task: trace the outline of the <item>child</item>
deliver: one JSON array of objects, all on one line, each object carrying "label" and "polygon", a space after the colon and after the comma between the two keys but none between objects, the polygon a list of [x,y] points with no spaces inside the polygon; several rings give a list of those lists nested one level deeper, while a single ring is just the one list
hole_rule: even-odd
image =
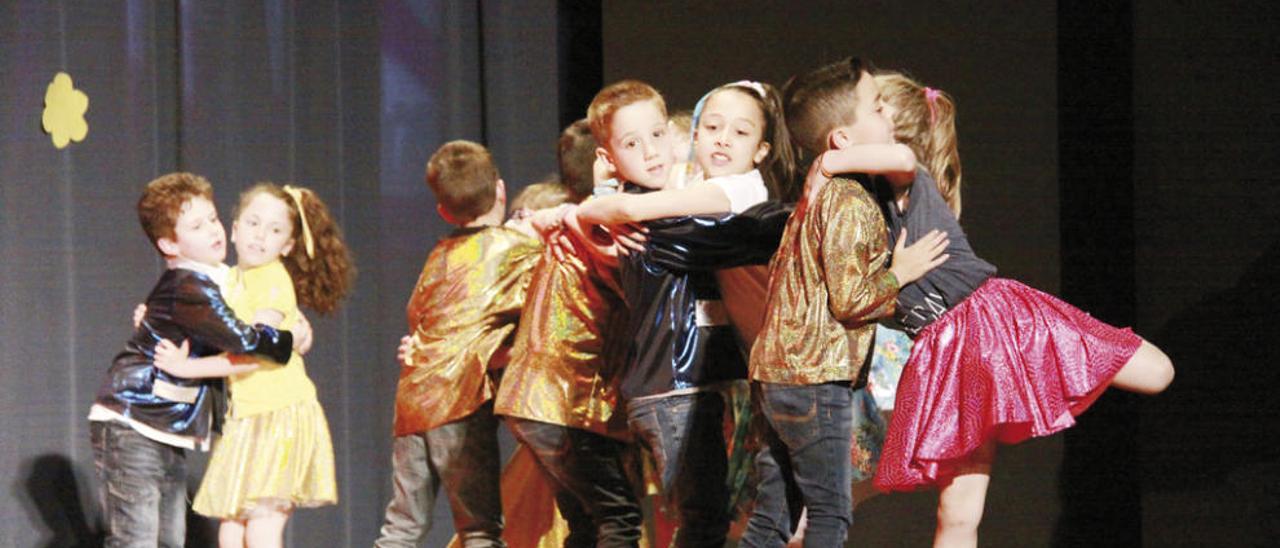
[{"label": "child", "polygon": [[[780,246],[771,263],[767,312],[750,356],[751,380],[764,421],[763,445],[755,461],[760,480],[755,508],[741,546],[785,546],[803,507],[807,508],[809,524],[804,546],[843,546],[851,519],[850,460],[852,381],[857,379],[868,352],[876,318],[891,313],[899,283],[908,283],[944,259],[937,254],[944,240],[934,233],[919,246],[895,248],[891,268],[883,270],[889,255],[880,214],[873,198],[856,182],[839,178],[816,192],[807,193],[788,223]],[[789,81],[785,93],[787,125],[795,143],[809,159],[830,148],[840,149],[860,142],[890,142],[892,126],[881,116],[875,84],[858,60],[849,58]]]},{"label": "child", "polygon": [[569,188],[552,177],[546,180],[528,185],[511,201],[509,217],[503,225],[518,230],[534,238],[539,237],[530,222],[532,214],[538,210],[551,208],[571,200],[573,196]]},{"label": "child", "polygon": [[[778,238],[753,239],[719,233],[720,262],[704,262],[696,269],[676,268],[645,250],[622,261],[622,284],[631,309],[632,341],[621,390],[627,400],[629,426],[654,455],[662,492],[681,514],[677,545],[722,545],[730,522],[725,441],[721,423],[725,406],[720,392],[746,376],[744,353],[738,351],[728,320],[752,321],[726,312],[710,268],[767,260]],[[790,145],[776,92],[765,84],[742,81],[715,88],[700,104],[694,149],[696,161],[708,180],[685,188],[661,190],[663,181],[653,184],[626,167],[627,149],[606,149],[603,154],[631,186],[658,190],[642,194],[629,193],[603,197],[579,206],[575,218],[583,224],[615,224],[678,216],[727,212],[741,213],[767,199],[771,187],[775,198],[791,197]],[[715,230],[709,226],[679,238],[688,248],[699,248]],[[646,224],[657,236],[674,228],[669,221]],[[763,308],[762,295],[735,295],[735,302],[758,301],[756,309]]]},{"label": "child", "polygon": [[499,480],[500,469],[496,419],[492,402],[509,355],[511,336],[516,327],[531,272],[541,250],[536,239],[502,225],[506,211],[506,189],[489,152],[477,143],[454,140],[440,147],[428,161],[426,180],[437,200],[437,212],[457,229],[438,243],[428,257],[406,310],[412,334],[404,339],[399,353],[402,369],[397,391],[393,464],[394,497],[389,503],[377,547],[416,546],[430,527],[430,514],[438,486],[442,483],[449,498],[455,529],[464,546],[504,546]]},{"label": "child", "polygon": [[571,202],[578,203],[592,194],[594,185],[592,166],[597,145],[586,119],[584,118],[576,121],[565,128],[562,132],[558,142],[557,155],[560,182],[571,194]]},{"label": "child", "polygon": [[125,350],[117,355],[97,394],[89,415],[95,467],[101,486],[108,545],[142,545],[183,546],[185,534],[186,498],[186,468],[184,448],[207,450],[211,431],[217,431],[224,406],[220,377],[245,370],[237,367],[209,368],[198,373],[205,379],[180,378],[156,368],[153,357],[158,340],[184,338],[191,353],[200,356],[226,352],[260,354],[276,361],[289,361],[292,345],[309,346],[310,330],[304,321],[297,326],[298,338],[264,325],[251,327],[237,319],[223,299],[219,286],[225,276],[225,233],[213,204],[211,186],[204,178],[188,173],[171,173],[150,181],[137,205],[138,215],[144,231],[165,260],[167,268],[146,300],[146,310]]},{"label": "child", "polygon": [[[284,528],[294,508],[329,505],[337,502],[333,451],[327,422],[300,356],[284,362],[258,361],[259,369],[229,378],[231,401],[221,439],[214,450],[192,508],[200,514],[220,519],[219,542],[221,546],[280,546],[283,542]],[[239,316],[275,326],[288,327],[298,322],[298,301],[323,314],[333,312],[350,287],[354,271],[340,229],[323,203],[310,190],[261,182],[242,193],[232,235],[238,263],[228,280],[228,303]],[[185,340],[177,351],[168,340],[157,348],[157,367],[179,374],[205,364],[236,359],[227,355],[187,360]]]},{"label": "child", "polygon": [[[615,266],[587,253],[571,253],[558,260],[551,245],[547,246],[533,271],[507,371],[495,402],[495,412],[506,416],[516,438],[534,454],[540,467],[555,486],[557,507],[570,527],[564,547],[637,546],[641,536],[642,513],[623,464],[623,454],[629,437],[617,407],[617,371],[626,325],[625,309],[620,299]],[[637,96],[630,87],[616,84],[598,93],[590,108],[591,127],[605,129],[577,140],[604,141],[622,134],[609,132],[609,128],[648,106],[647,96]],[[590,158],[561,154],[561,173],[593,173]]]},{"label": "child", "polygon": [[[1009,444],[1067,429],[1108,385],[1145,394],[1161,393],[1173,379],[1172,363],[1160,350],[1127,329],[1116,329],[1057,299],[1013,281],[994,277],[995,268],[973,254],[955,217],[960,200],[948,201],[937,183],[913,163],[896,176],[875,181],[876,191],[897,242],[915,240],[925,230],[944,230],[950,238],[949,261],[900,291],[896,318],[915,339],[910,358],[899,384],[894,413],[874,483],[881,490],[910,490],[931,484],[941,487],[935,545],[976,546],[996,441]],[[932,89],[914,85],[915,93],[906,94],[900,108],[905,130],[920,136],[910,141],[926,166],[946,166],[946,155],[954,153],[954,111],[948,98]],[[865,151],[848,150],[820,157],[818,183],[830,172],[848,170]],[[951,171],[939,169],[949,179]]]}]

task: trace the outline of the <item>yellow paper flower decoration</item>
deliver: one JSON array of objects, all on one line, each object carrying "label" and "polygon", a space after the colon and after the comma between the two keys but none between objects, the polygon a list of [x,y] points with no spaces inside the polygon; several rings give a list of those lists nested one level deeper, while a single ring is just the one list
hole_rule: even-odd
[{"label": "yellow paper flower decoration", "polygon": [[42,118],[43,129],[50,134],[55,147],[59,149],[65,148],[71,141],[80,142],[87,136],[88,124],[84,117],[89,101],[87,95],[74,87],[71,77],[66,73],[58,72],[48,87],[45,98],[45,106]]}]

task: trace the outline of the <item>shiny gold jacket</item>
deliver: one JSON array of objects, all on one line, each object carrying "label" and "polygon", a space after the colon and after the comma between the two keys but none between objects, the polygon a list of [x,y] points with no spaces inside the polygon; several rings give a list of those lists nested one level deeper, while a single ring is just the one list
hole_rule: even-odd
[{"label": "shiny gold jacket", "polygon": [[407,306],[407,318],[411,336],[411,349],[402,368],[397,391],[394,427],[396,436],[426,431],[468,415],[495,396],[496,387],[488,372],[505,364],[512,334],[519,320],[531,274],[543,247],[538,240],[513,229],[493,226],[459,229],[439,242],[430,253]]},{"label": "shiny gold jacket", "polygon": [[576,428],[614,437],[625,437],[625,418],[622,413],[613,413],[618,406],[617,373],[626,340],[626,308],[619,295],[615,269],[603,266],[582,254],[558,261],[547,249],[535,268],[512,351],[495,403],[495,413],[513,417]]},{"label": "shiny gold jacket", "polygon": [[869,352],[875,329],[874,319],[893,314],[898,287],[897,279],[886,270],[889,253],[884,219],[873,197],[856,181],[836,177],[823,187],[811,204],[804,198],[786,225],[779,249],[771,261],[766,316],[750,355],[750,379],[757,381],[784,384],[813,384],[856,380]]}]

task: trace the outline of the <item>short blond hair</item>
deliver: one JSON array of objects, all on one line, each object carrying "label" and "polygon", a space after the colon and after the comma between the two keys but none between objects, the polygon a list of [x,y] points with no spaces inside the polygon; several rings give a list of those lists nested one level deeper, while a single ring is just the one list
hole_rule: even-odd
[{"label": "short blond hair", "polygon": [[488,212],[494,206],[496,185],[500,175],[488,150],[480,144],[463,140],[455,140],[442,145],[431,157],[427,164],[426,181],[442,208],[458,223],[468,222]]},{"label": "short blond hair", "polygon": [[531,184],[525,187],[510,204],[511,210],[525,209],[533,211],[554,207],[572,200],[573,194],[570,189],[558,182],[551,180]]},{"label": "short blond hair", "polygon": [[646,101],[655,101],[664,119],[667,113],[665,101],[659,92],[649,84],[636,80],[624,80],[607,86],[597,93],[588,108],[587,120],[593,135],[599,145],[607,148],[611,133],[610,124],[617,111],[627,106]]}]

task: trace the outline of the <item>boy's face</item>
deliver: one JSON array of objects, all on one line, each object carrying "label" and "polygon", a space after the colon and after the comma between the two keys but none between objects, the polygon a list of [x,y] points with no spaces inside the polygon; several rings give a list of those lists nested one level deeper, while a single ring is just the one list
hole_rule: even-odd
[{"label": "boy's face", "polygon": [[734,89],[726,89],[713,94],[705,103],[696,133],[695,152],[698,164],[707,178],[746,173],[755,168],[768,154],[770,146],[764,139],[765,122],[764,115],[756,101],[741,91]]},{"label": "boy's face", "polygon": [[158,244],[164,254],[177,259],[188,260],[209,265],[217,265],[225,261],[226,251],[225,230],[219,219],[214,204],[206,198],[198,196],[190,199],[182,205],[181,211],[174,225],[174,239],[160,238]]},{"label": "boy's face", "polygon": [[832,131],[843,130],[848,144],[882,144],[893,143],[894,127],[892,121],[885,116],[884,109],[885,104],[881,97],[879,88],[874,79],[869,73],[864,72],[855,88],[855,121],[851,124],[837,127]]},{"label": "boy's face", "polygon": [[648,100],[627,105],[614,113],[610,126],[610,138],[605,147],[597,150],[598,154],[611,165],[613,171],[622,179],[647,188],[660,189],[665,186],[673,160],[671,140],[666,118],[656,101]]}]

